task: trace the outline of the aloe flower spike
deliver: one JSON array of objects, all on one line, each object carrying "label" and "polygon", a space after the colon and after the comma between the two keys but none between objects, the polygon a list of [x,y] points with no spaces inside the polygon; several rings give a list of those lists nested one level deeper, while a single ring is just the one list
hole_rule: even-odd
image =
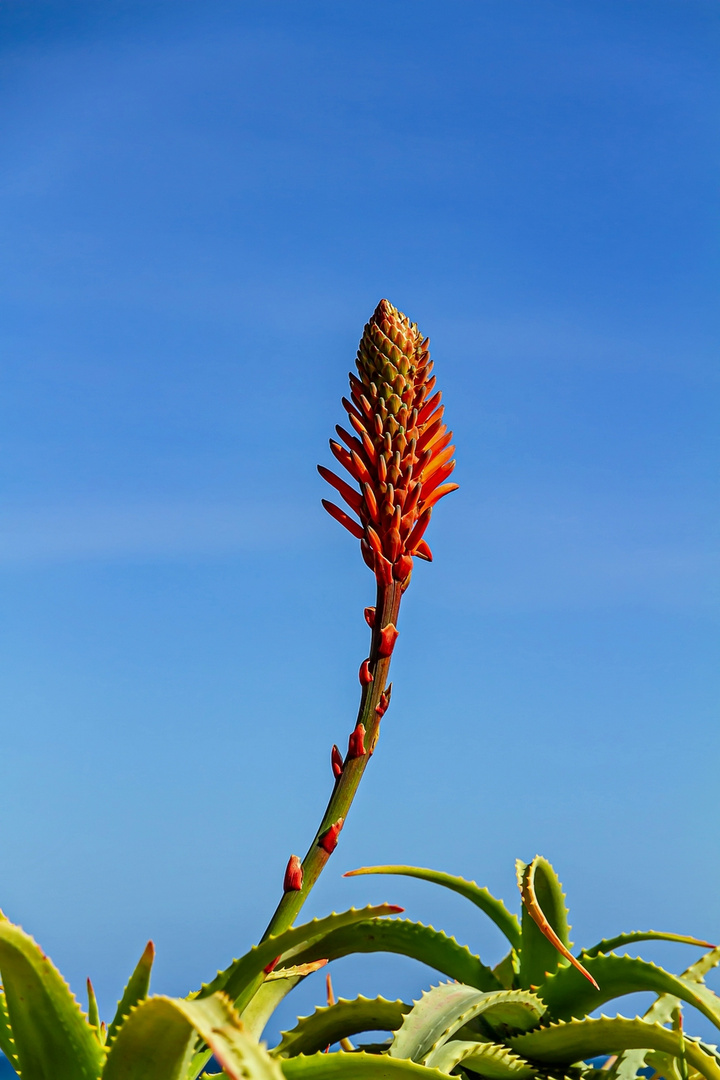
[{"label": "aloe flower spike", "polygon": [[416,325],[386,300],[382,300],[365,328],[357,354],[358,377],[350,375],[351,400],[342,399],[358,439],[339,426],[336,431],[346,447],[331,441],[333,453],[359,487],[359,491],[323,466],[318,467],[321,475],[338,491],[359,521],[327,499],[322,502],[328,512],[364,544],[363,555],[382,584],[389,585],[388,574],[406,586],[411,574],[413,555],[428,558],[430,549],[420,549],[434,504],[459,485],[445,482],[453,470],[451,434],[444,425],[440,391],[434,393],[427,338],[422,339]]},{"label": "aloe flower spike", "polygon": [[390,700],[390,688],[386,688],[391,660],[398,634],[398,617],[402,594],[409,585],[415,556],[430,562],[433,556],[424,538],[434,506],[458,485],[447,481],[454,468],[452,437],[443,422],[444,407],[432,373],[427,340],[409,319],[385,299],[381,301],[364,329],[356,359],[356,372],[349,375],[350,394],[342,400],[349,427],[336,427],[337,439],[330,439],[330,450],[347,475],[342,478],[321,464],[317,469],[344,502],[344,508],[328,500],[322,500],[327,512],[359,540],[363,560],[374,573],[377,587],[375,604],[363,612],[371,632],[369,655],[360,667],[361,701],[344,760],[334,748],[332,759],[334,786],[317,832],[300,867],[303,874],[292,877],[296,887],[287,888],[265,932],[265,937],[286,930],[293,922],[329,857],[334,827],[346,817],[378,738],[381,720]]}]

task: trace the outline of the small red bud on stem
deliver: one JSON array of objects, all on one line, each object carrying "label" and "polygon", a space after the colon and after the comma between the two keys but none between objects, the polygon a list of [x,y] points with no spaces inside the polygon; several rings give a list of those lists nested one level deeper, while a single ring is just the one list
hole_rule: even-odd
[{"label": "small red bud on stem", "polygon": [[359,670],[359,678],[361,685],[365,686],[369,684],[373,681],[373,675],[370,669],[369,659],[366,659],[362,664]]},{"label": "small red bud on stem", "polygon": [[334,744],[332,748],[331,757],[331,762],[333,774],[336,779],[342,775],[343,769],[343,759],[338,747]]},{"label": "small red bud on stem", "polygon": [[319,844],[329,855],[335,850],[337,845],[339,834],[342,829],[344,822],[344,818],[340,817],[337,821],[330,826],[320,837]]},{"label": "small red bud on stem", "polygon": [[389,705],[391,696],[392,684],[390,684],[386,690],[381,694],[380,699],[375,709],[376,713],[380,719],[383,717]]},{"label": "small red bud on stem", "polygon": [[302,890],[303,876],[303,870],[301,862],[298,856],[292,855],[288,862],[285,873],[283,887],[283,892],[298,891]]},{"label": "small red bud on stem", "polygon": [[399,633],[394,624],[390,623],[380,631],[379,640],[378,655],[383,658],[391,656]]},{"label": "small red bud on stem", "polygon": [[348,749],[348,759],[352,759],[364,756],[366,752],[364,744],[365,734],[365,728],[362,723],[358,723],[355,729],[350,735]]},{"label": "small red bud on stem", "polygon": [[364,608],[364,616],[365,620],[371,629],[375,626],[376,611],[375,607],[370,606]]}]

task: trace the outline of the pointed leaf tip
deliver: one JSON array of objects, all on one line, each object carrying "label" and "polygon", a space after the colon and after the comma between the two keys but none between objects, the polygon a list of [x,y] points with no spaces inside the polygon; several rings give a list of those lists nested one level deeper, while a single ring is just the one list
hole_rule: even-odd
[{"label": "pointed leaf tip", "polygon": [[[569,950],[549,921],[539,902],[535,885],[536,872],[539,867],[546,873],[553,870],[548,862],[538,855],[528,864],[516,859],[516,873],[524,910],[538,929],[548,942],[599,991],[600,988],[592,975]],[[560,886],[555,876],[554,882],[559,892]],[[567,931],[566,919],[563,914],[563,923]],[[523,940],[523,945],[527,952],[527,943]],[[523,939],[525,939],[526,932],[523,928]]]}]

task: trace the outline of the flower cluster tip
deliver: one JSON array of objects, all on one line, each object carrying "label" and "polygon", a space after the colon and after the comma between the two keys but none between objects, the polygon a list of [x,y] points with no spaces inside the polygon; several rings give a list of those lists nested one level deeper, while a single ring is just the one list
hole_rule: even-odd
[{"label": "flower cluster tip", "polygon": [[436,391],[427,338],[423,339],[415,324],[383,298],[365,328],[357,353],[357,375],[350,374],[350,399],[342,398],[352,432],[338,425],[336,429],[340,442],[330,440],[331,452],[359,487],[352,486],[324,466],[318,466],[319,473],[334,487],[356,518],[329,500],[322,500],[327,511],[360,541],[363,558],[382,585],[389,586],[395,579],[405,588],[410,579],[413,556],[432,561],[432,553],[424,537],[435,503],[459,485],[447,481],[454,468],[452,434],[444,425],[440,391]]}]

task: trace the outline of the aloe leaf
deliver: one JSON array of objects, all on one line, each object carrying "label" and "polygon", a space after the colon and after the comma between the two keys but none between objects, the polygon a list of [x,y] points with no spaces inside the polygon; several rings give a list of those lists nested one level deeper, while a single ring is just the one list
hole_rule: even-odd
[{"label": "aloe leaf", "polygon": [[495,897],[485,888],[463,878],[428,869],[402,865],[383,865],[361,868],[345,873],[345,877],[373,874],[390,874],[410,877],[428,881],[437,884],[461,895],[469,900],[489,917],[506,937],[514,949],[519,949],[521,937],[519,921],[515,915],[509,911],[503,902]]},{"label": "aloe leaf", "polygon": [[604,939],[588,949],[583,949],[580,955],[582,959],[588,958],[601,954],[606,954],[631,944],[649,940],[659,940],[699,946],[712,949],[715,947],[711,943],[689,936],[648,930],[630,932],[608,939]]},{"label": "aloe leaf", "polygon": [[381,997],[370,999],[361,996],[353,1000],[340,999],[336,1004],[317,1008],[311,1016],[301,1018],[292,1030],[282,1033],[282,1040],[272,1051],[273,1056],[286,1057],[317,1052],[341,1039],[366,1031],[394,1031],[400,1027],[404,1016],[412,1007],[400,1001],[390,1001]]},{"label": "aloe leaf", "polygon": [[448,1075],[404,1059],[394,1059],[382,1054],[372,1054],[361,1052],[349,1053],[339,1052],[330,1054],[320,1053],[307,1056],[301,1055],[281,1060],[282,1071],[287,1080],[446,1080]]},{"label": "aloe leaf", "polygon": [[503,1045],[491,1042],[472,1042],[454,1039],[445,1043],[429,1055],[426,1062],[428,1066],[436,1068],[443,1072],[450,1073],[459,1065],[478,1073],[489,1080],[530,1080],[537,1075],[538,1069]]},{"label": "aloe leaf", "polygon": [[134,970],[129,979],[119,1003],[114,1017],[108,1028],[106,1043],[112,1043],[121,1025],[132,1009],[148,996],[151,972],[155,954],[153,942],[149,940]]},{"label": "aloe leaf", "polygon": [[55,967],[30,936],[17,926],[4,919],[0,922],[0,965],[8,1015],[14,1046],[14,1055],[11,1059],[25,1080],[97,1080],[100,1074],[104,1052],[71,992]]},{"label": "aloe leaf", "polygon": [[334,913],[322,919],[316,919],[267,938],[221,972],[209,983],[202,986],[191,998],[200,999],[222,990],[235,1004],[239,1011],[243,1010],[253,993],[245,994],[246,988],[252,989],[252,981],[276,959],[311,944],[317,945],[320,951],[313,959],[325,958],[323,946],[324,939],[334,930],[366,920],[396,913],[401,909],[394,905],[383,904],[362,909],[351,909],[342,913]]},{"label": "aloe leaf", "polygon": [[639,1018],[634,1019],[602,1017],[598,1019],[575,1020],[557,1024],[525,1034],[508,1038],[508,1045],[530,1060],[545,1064],[559,1065],[572,1064],[603,1053],[613,1053],[636,1048],[662,1051],[679,1058],[684,1050],[688,1063],[708,1080],[720,1080],[720,1065],[714,1056],[704,1051],[698,1043],[658,1024],[650,1024]]},{"label": "aloe leaf", "polygon": [[20,1066],[15,1051],[15,1047],[7,1009],[7,1005],[4,992],[0,988],[0,1049],[16,1070]]},{"label": "aloe leaf", "polygon": [[446,983],[426,991],[404,1018],[401,1026],[396,1033],[388,1052],[391,1057],[408,1058],[424,1064],[428,1056],[472,1020],[482,1015],[483,1019],[517,1030],[526,1030],[537,1025],[545,1011],[544,1002],[528,991],[500,991],[485,993],[459,983]]},{"label": "aloe leaf", "polygon": [[516,980],[519,968],[519,958],[517,952],[513,949],[492,969],[492,973],[504,989],[511,989],[516,988]]},{"label": "aloe leaf", "polygon": [[96,1037],[101,1044],[104,1045],[105,1039],[99,1016],[97,1000],[91,980],[88,977],[87,981],[88,1003],[88,1022],[94,1030]]},{"label": "aloe leaf", "polygon": [[693,981],[702,981],[707,973],[720,963],[720,946],[716,946],[697,960],[683,972],[681,977]]},{"label": "aloe leaf", "polygon": [[244,1028],[251,1037],[259,1040],[272,1014],[284,998],[309,974],[325,965],[326,960],[320,960],[313,963],[274,971],[268,975],[241,1015]]},{"label": "aloe leaf", "polygon": [[102,1080],[184,1080],[192,1059],[197,1035],[207,1042],[229,1080],[281,1080],[282,1075],[277,1065],[264,1049],[247,1036],[237,1013],[224,995],[218,994],[195,1002],[158,996],[145,999],[133,1009],[117,1033],[102,1074]]},{"label": "aloe leaf", "polygon": [[561,956],[593,983],[593,978],[570,952],[569,929],[565,899],[560,882],[551,864],[541,856],[536,856],[529,865],[516,860],[516,873],[523,903],[522,918],[522,944],[520,952],[520,985],[527,988],[538,985],[549,975],[554,974],[561,965]]},{"label": "aloe leaf", "polygon": [[331,960],[354,953],[365,953],[381,951],[400,954],[422,962],[444,975],[475,988],[488,991],[501,989],[500,984],[488,967],[466,947],[458,944],[455,939],[433,928],[407,920],[392,919],[361,922],[336,931],[319,942],[299,951],[293,958],[298,962],[315,959],[322,955]]},{"label": "aloe leaf", "polygon": [[720,999],[701,983],[674,975],[655,965],[638,958],[611,954],[593,957],[587,960],[587,968],[601,986],[597,991],[572,967],[563,968],[538,988],[537,993],[546,1003],[553,1018],[563,1020],[588,1014],[615,997],[643,990],[651,990],[661,994],[671,994],[696,1008],[720,1028]]},{"label": "aloe leaf", "polygon": [[[645,1064],[646,1050],[628,1050],[620,1056],[611,1069],[607,1070],[607,1080],[633,1080],[639,1071]],[[679,1004],[679,998],[664,992],[658,996],[643,1016],[644,1021],[665,1024],[670,1020],[673,1011]],[[703,955],[682,973],[681,977],[687,980],[701,983],[705,975],[720,962],[720,947],[716,947]]]}]

